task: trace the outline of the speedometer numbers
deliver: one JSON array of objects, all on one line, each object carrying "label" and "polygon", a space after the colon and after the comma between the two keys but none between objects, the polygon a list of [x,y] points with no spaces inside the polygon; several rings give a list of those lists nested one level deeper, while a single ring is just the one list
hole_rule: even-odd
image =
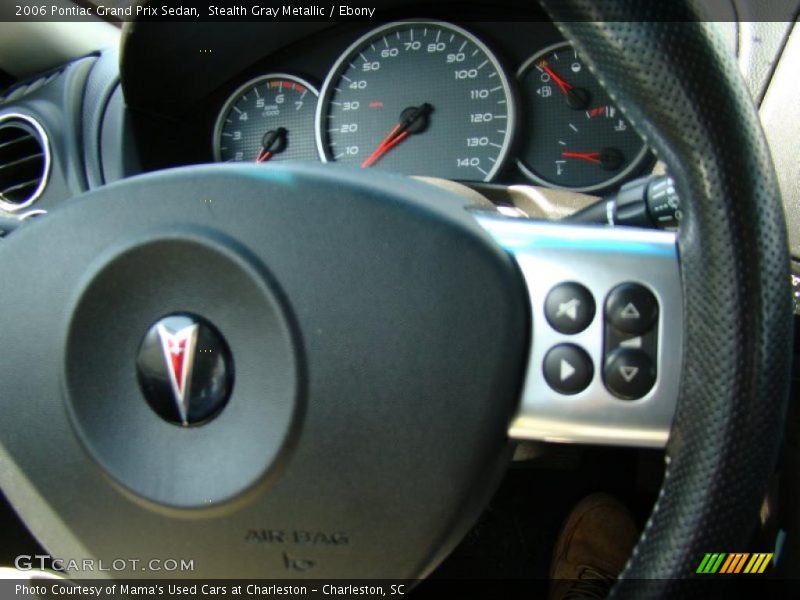
[{"label": "speedometer numbers", "polygon": [[342,163],[364,168],[384,169],[409,175],[425,175],[461,180],[490,180],[499,170],[508,154],[515,123],[515,110],[509,84],[496,58],[486,46],[465,30],[449,24],[429,22],[400,22],[386,25],[367,34],[352,45],[337,62],[323,85],[316,121],[316,135],[319,152],[324,161]]},{"label": "speedometer numbers", "polygon": [[285,74],[269,74],[247,82],[233,93],[219,115],[214,134],[214,158],[218,161],[236,161],[262,162],[285,160],[318,160],[314,137],[314,120],[318,93],[311,84],[299,78]]},{"label": "speedometer numbers", "polygon": [[535,182],[576,191],[595,191],[622,181],[648,160],[647,148],[571,46],[563,43],[545,49],[531,57],[519,70],[518,75],[525,112],[521,127],[525,134],[518,161],[519,168]]}]

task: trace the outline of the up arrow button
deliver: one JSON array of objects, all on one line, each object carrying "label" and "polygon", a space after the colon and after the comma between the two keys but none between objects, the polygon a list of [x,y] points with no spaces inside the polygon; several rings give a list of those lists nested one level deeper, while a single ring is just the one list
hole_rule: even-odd
[{"label": "up arrow button", "polygon": [[620,316],[624,319],[640,319],[641,315],[634,304],[630,302],[621,310]]},{"label": "up arrow button", "polygon": [[648,332],[656,322],[658,315],[658,303],[652,292],[643,285],[636,283],[625,283],[613,289],[606,300],[605,310],[607,322],[618,331],[626,334],[641,335]]}]

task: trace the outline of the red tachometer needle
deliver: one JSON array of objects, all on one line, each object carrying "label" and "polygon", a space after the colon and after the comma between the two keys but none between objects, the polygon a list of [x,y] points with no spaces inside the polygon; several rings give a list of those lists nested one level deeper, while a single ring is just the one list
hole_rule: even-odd
[{"label": "red tachometer needle", "polygon": [[420,106],[404,110],[400,120],[391,130],[369,157],[363,161],[361,167],[366,168],[371,166],[390,150],[399,144],[408,137],[413,126],[423,123],[423,125],[413,132],[416,133],[424,129],[424,119],[432,112],[433,108],[430,104],[425,103]]},{"label": "red tachometer needle", "polygon": [[601,164],[601,152],[582,152],[562,151],[561,156],[565,158],[572,158],[584,160],[590,162],[597,164]]},{"label": "red tachometer needle", "polygon": [[259,163],[264,162],[268,160],[272,157],[273,153],[262,148],[256,158],[256,162]]},{"label": "red tachometer needle", "polygon": [[573,86],[567,82],[551,69],[548,64],[546,60],[541,60],[537,65],[544,70],[555,82],[558,86],[561,91],[564,95],[568,95]]}]

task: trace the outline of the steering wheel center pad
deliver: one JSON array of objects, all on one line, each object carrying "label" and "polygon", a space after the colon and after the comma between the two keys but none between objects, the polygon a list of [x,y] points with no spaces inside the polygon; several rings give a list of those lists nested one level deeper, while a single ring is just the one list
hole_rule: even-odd
[{"label": "steering wheel center pad", "polygon": [[[408,178],[372,175],[366,184],[360,172],[314,165],[282,167],[216,165],[164,171],[98,189],[4,241],[0,279],[29,284],[1,287],[0,304],[9,308],[0,324],[5,347],[18,349],[0,364],[7,418],[0,423],[3,455],[3,488],[39,538],[54,555],[66,555],[78,545],[94,556],[181,556],[189,546],[196,564],[206,577],[353,576],[418,577],[457,542],[485,504],[510,459],[506,430],[517,405],[528,343],[529,319],[525,286],[517,266],[463,208],[464,200]],[[178,310],[208,318],[228,341],[236,370],[231,400],[216,418],[195,428],[168,423],[147,406],[136,380],[136,352],[151,323]],[[313,573],[291,569],[285,556],[298,556],[314,564]],[[68,523],[70,528],[44,526],[50,521]]]}]

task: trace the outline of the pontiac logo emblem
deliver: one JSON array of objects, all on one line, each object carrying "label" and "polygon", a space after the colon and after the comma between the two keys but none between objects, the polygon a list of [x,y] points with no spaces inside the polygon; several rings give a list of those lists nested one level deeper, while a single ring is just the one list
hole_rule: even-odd
[{"label": "pontiac logo emblem", "polygon": [[185,312],[166,316],[155,323],[146,334],[141,344],[137,361],[137,369],[140,386],[148,403],[155,412],[168,421],[185,427],[206,422],[220,411],[227,401],[233,385],[233,365],[229,349],[222,335],[208,321]]},{"label": "pontiac logo emblem", "polygon": [[163,323],[157,323],[156,328],[162,347],[177,408],[183,425],[188,427],[188,400],[199,325],[195,323],[186,327],[175,333],[169,332]]}]

